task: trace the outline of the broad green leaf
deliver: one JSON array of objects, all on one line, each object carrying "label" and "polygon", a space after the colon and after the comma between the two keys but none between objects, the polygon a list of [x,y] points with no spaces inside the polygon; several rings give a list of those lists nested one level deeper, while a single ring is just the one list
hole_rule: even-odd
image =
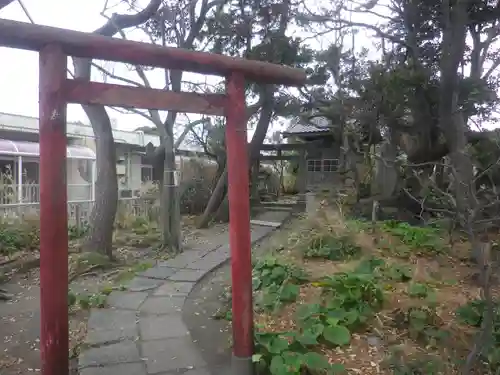
[{"label": "broad green leaf", "polygon": [[316,335],[310,331],[308,330],[307,330],[296,338],[298,342],[305,346],[315,345],[318,344],[317,339],[318,335]]},{"label": "broad green leaf", "polygon": [[262,346],[268,351],[270,351],[270,347],[272,342],[275,337],[275,335],[268,333],[257,332],[255,335],[255,339],[256,343]]},{"label": "broad green leaf", "polygon": [[303,304],[305,305],[301,305],[297,311],[297,316],[300,320],[304,320],[320,312],[321,308],[322,307],[318,304]]},{"label": "broad green leaf", "polygon": [[299,353],[295,352],[287,351],[282,353],[282,357],[285,364],[289,372],[289,374],[292,374],[300,371],[303,361],[303,355]]},{"label": "broad green leaf", "polygon": [[428,296],[429,292],[430,291],[428,286],[424,284],[420,283],[412,283],[408,288],[408,294],[412,297],[424,298]]},{"label": "broad green leaf", "polygon": [[315,352],[309,352],[305,354],[304,353],[303,360],[305,365],[306,365],[308,369],[313,370],[326,370],[330,368],[330,364],[329,363],[325,357]]},{"label": "broad green leaf", "polygon": [[332,364],[330,370],[329,369],[329,374],[335,375],[339,374],[343,374],[346,373],[346,368],[344,365],[340,364]]},{"label": "broad green leaf", "polygon": [[288,348],[289,344],[287,340],[283,338],[279,337],[275,337],[271,342],[268,349],[270,353],[277,354],[282,352]]},{"label": "broad green leaf", "polygon": [[316,324],[312,326],[311,326],[309,330],[317,337],[319,337],[322,333],[325,327],[323,324]]},{"label": "broad green leaf", "polygon": [[283,277],[286,276],[286,271],[283,267],[279,266],[274,268],[271,274],[271,278],[275,280]]},{"label": "broad green leaf", "polygon": [[288,375],[289,373],[287,367],[284,362],[282,357],[279,355],[277,355],[272,358],[269,369],[271,375]]},{"label": "broad green leaf", "polygon": [[349,326],[353,324],[358,320],[363,321],[363,317],[364,318],[361,313],[355,310],[352,310],[347,312],[346,313],[343,320],[343,321],[345,325]]},{"label": "broad green leaf", "polygon": [[337,324],[341,321],[337,318],[333,317],[328,317],[327,316],[326,321],[329,326],[334,326],[339,325]]},{"label": "broad green leaf", "polygon": [[287,284],[285,285],[284,285],[279,296],[281,301],[288,302],[292,302],[296,300],[300,290],[299,286],[298,286],[294,284]]},{"label": "broad green leaf", "polygon": [[349,344],[351,337],[349,330],[346,327],[337,325],[338,326],[328,326],[324,328],[323,336],[327,341],[335,345],[341,346]]}]

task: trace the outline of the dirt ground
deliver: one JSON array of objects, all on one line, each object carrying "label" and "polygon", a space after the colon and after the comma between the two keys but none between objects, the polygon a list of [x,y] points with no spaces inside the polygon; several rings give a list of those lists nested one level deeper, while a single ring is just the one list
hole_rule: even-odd
[{"label": "dirt ground", "polygon": [[[8,270],[0,268],[1,273],[7,272],[7,279],[0,287],[12,295],[12,299],[8,301],[0,301],[0,334],[3,339],[0,343],[0,374],[5,375],[14,375],[35,373],[40,372],[40,358],[39,345],[40,325],[39,294],[39,268],[33,268],[23,272]],[[165,255],[156,251],[153,245],[134,240],[142,236],[127,234],[117,236],[115,253],[123,264],[117,266],[103,269],[90,269],[71,283],[70,290],[76,293],[94,293],[102,289],[112,286],[119,286],[120,282],[133,277],[136,271],[141,271],[136,265],[152,264],[159,259],[165,259]],[[70,351],[72,374],[76,375],[78,349],[86,334],[86,322],[88,315],[88,309],[70,309]],[[227,237],[227,225],[217,225],[205,230],[195,230],[192,226],[186,225],[183,233],[186,247],[196,246],[221,240],[221,236]],[[30,261],[32,267],[36,262]],[[70,276],[72,274],[70,260]]]}]

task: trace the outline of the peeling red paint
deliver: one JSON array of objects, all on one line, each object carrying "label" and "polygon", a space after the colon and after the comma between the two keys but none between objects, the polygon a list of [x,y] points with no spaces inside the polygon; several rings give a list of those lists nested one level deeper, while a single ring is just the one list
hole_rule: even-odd
[{"label": "peeling red paint", "polygon": [[228,167],[230,234],[232,287],[232,303],[233,351],[235,356],[246,358],[251,357],[253,353],[253,318],[251,249],[249,183],[246,120],[245,95],[245,79],[243,75],[234,72],[227,80],[226,86],[228,101],[228,106],[226,112],[226,140]]},{"label": "peeling red paint", "polygon": [[43,375],[69,375],[68,301],[68,250],[66,164],[66,103],[62,89],[66,78],[67,57],[58,46],[50,45],[40,51],[39,113],[40,163],[40,278],[41,322],[41,358]]},{"label": "peeling red paint", "polygon": [[224,94],[208,94],[181,92],[174,92],[156,89],[118,85],[104,83],[73,80],[67,80],[65,86],[67,98],[68,102],[82,104],[99,104],[107,106],[118,106],[132,108],[154,109],[161,110],[172,110],[178,112],[223,116],[226,103],[226,98]]},{"label": "peeling red paint", "polygon": [[38,51],[49,43],[58,43],[66,54],[70,56],[116,61],[132,64],[149,66],[222,76],[226,76],[234,72],[242,74],[249,80],[262,83],[270,83],[292,85],[303,85],[307,77],[303,70],[261,61],[232,57],[222,55],[144,43],[69,30],[0,19],[0,45],[8,47]]}]

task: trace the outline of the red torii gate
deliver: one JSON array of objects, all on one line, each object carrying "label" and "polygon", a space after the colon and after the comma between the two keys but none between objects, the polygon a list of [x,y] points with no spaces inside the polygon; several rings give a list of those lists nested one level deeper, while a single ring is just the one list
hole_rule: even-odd
[{"label": "red torii gate", "polygon": [[[253,326],[248,168],[241,167],[248,164],[245,97],[244,91],[245,79],[261,83],[295,85],[303,85],[306,78],[304,71],[268,63],[136,42],[73,31],[7,20],[0,20],[0,46],[39,51],[40,210],[41,359],[43,375],[68,375],[68,262],[66,167],[66,104],[70,103],[130,107],[226,116],[227,122],[226,128],[229,180],[230,238],[231,257],[234,358],[246,368],[250,365],[253,352]],[[67,56],[99,59],[221,76],[226,77],[226,94],[177,93],[160,90],[66,79]]]}]

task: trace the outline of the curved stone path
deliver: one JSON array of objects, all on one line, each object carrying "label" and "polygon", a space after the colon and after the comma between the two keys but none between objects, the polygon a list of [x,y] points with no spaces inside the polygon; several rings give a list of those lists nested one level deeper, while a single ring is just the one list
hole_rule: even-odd
[{"label": "curved stone path", "polygon": [[[169,261],[159,262],[152,268],[140,274],[131,281],[125,291],[116,291],[110,294],[107,308],[92,310],[88,323],[87,339],[79,358],[80,375],[171,375],[175,374],[194,375],[211,375],[182,318],[182,312],[185,300],[197,282],[210,272],[230,258],[229,246],[226,239],[226,245],[212,245],[207,248],[189,249]],[[272,232],[289,214],[283,212],[268,227],[264,221],[259,221],[259,225],[252,225],[252,243],[259,241]]]}]

